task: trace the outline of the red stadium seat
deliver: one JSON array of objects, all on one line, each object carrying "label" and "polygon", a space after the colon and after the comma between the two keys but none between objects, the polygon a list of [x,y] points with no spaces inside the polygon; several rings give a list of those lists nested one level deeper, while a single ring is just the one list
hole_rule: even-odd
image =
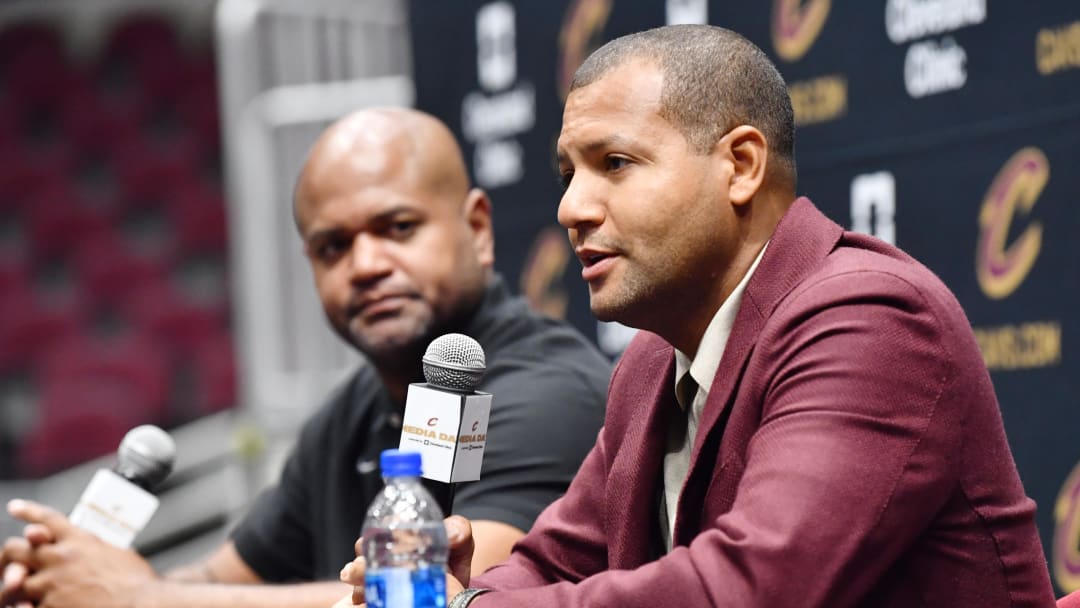
[{"label": "red stadium seat", "polygon": [[0,76],[16,105],[26,103],[40,103],[56,99],[64,94],[63,86],[69,72],[66,52],[58,31],[48,23],[28,22],[0,30]]},{"label": "red stadium seat", "polygon": [[110,58],[140,58],[148,55],[171,58],[180,57],[180,47],[173,24],[163,15],[148,12],[146,13],[128,14],[114,24],[108,35],[104,56]]},{"label": "red stadium seat", "polygon": [[84,240],[78,246],[74,265],[77,271],[77,279],[87,299],[98,305],[115,305],[125,301],[131,292],[142,285],[161,280],[166,276],[166,261],[146,255],[141,255],[116,234],[106,234]]},{"label": "red stadium seat", "polygon": [[39,295],[28,290],[21,292],[14,290],[5,293],[0,303],[0,370],[30,369],[42,354],[50,351],[56,345],[79,334],[86,321],[87,315],[85,308],[77,298],[69,298],[65,302],[53,304],[43,302]]},{"label": "red stadium seat", "polygon": [[106,400],[101,395],[109,395],[112,400],[109,407],[125,413],[129,421],[162,422],[168,419],[172,387],[170,362],[163,348],[142,336],[134,334],[113,338],[101,338],[82,335],[58,345],[42,358],[39,376],[44,394],[55,391],[67,394],[65,387],[95,387],[96,393],[87,396],[85,405],[77,395],[66,400],[43,401],[42,408],[43,413],[52,413],[52,406],[67,407],[96,407]]},{"label": "red stadium seat", "polygon": [[1056,604],[1057,608],[1080,608],[1080,590],[1077,590],[1058,600]]},{"label": "red stadium seat", "polygon": [[27,208],[35,203],[34,197],[41,192],[47,191],[58,184],[68,184],[75,165],[76,157],[70,149],[60,148],[50,148],[29,151],[24,149],[14,150],[0,150],[0,160],[3,164],[0,173],[0,190],[4,200],[0,202],[0,208],[7,209]]},{"label": "red stadium seat", "polygon": [[29,211],[28,216],[29,235],[36,255],[44,257],[54,257],[72,252],[84,241],[106,238],[112,230],[109,218],[82,200],[75,190],[69,187],[57,186],[40,193],[34,197],[35,203]]},{"label": "red stadium seat", "polygon": [[165,99],[181,93],[185,83],[182,70],[183,56],[173,24],[164,16],[148,13],[128,16],[119,21],[109,33],[99,69],[102,79],[113,89],[138,89],[155,99]]},{"label": "red stadium seat", "polygon": [[110,163],[122,157],[123,149],[137,145],[139,139],[139,126],[147,110],[144,100],[137,97],[121,97],[105,99],[95,93],[74,96],[61,110],[61,119],[66,137],[84,154],[89,153],[105,156]]},{"label": "red stadium seat", "polygon": [[30,284],[25,261],[17,258],[8,258],[0,258],[0,293],[4,301],[14,297],[19,297],[13,294],[25,294],[29,292],[30,288]]},{"label": "red stadium seat", "polygon": [[169,203],[168,212],[175,231],[178,251],[181,255],[203,253],[224,254],[227,250],[228,233],[226,208],[219,192],[205,185],[197,183],[190,185],[177,194]]},{"label": "red stadium seat", "polygon": [[235,406],[237,399],[237,364],[231,336],[223,332],[203,342],[190,360],[194,369],[194,407],[197,414],[202,415],[213,413]]},{"label": "red stadium seat", "polygon": [[202,306],[192,301],[166,281],[149,282],[131,293],[123,308],[139,329],[168,347],[177,358],[189,358],[205,343],[226,329],[222,311],[218,308]]},{"label": "red stadium seat", "polygon": [[26,435],[20,444],[18,457],[20,474],[30,477],[41,477],[115,451],[124,435],[133,425],[131,420],[109,407],[114,401],[113,396],[92,390],[79,390],[82,399],[99,401],[95,407],[74,408],[70,411],[57,411],[40,417],[37,426]]},{"label": "red stadium seat", "polygon": [[188,130],[197,137],[203,150],[218,147],[220,142],[219,94],[217,89],[216,68],[213,56],[209,53],[189,61],[187,68],[187,84],[178,104],[178,111]]},{"label": "red stadium seat", "polygon": [[196,178],[197,152],[193,144],[189,143],[178,143],[163,150],[158,150],[145,146],[140,146],[126,149],[117,159],[116,168],[118,174],[119,204],[121,209],[128,210],[149,206],[159,206],[169,197]]},{"label": "red stadium seat", "polygon": [[8,65],[26,56],[63,55],[63,43],[57,30],[53,25],[42,21],[28,21],[0,28],[0,69],[6,69]]}]

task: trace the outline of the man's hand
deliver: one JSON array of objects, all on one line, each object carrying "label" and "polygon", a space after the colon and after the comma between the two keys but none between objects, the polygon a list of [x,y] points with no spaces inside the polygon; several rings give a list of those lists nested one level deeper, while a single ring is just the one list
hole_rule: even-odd
[{"label": "man's hand", "polygon": [[[117,548],[74,526],[62,513],[31,501],[15,500],[8,503],[8,511],[14,517],[28,522],[26,544],[13,543],[12,558],[29,570],[29,574],[20,584],[22,598],[36,601],[39,607],[94,606],[100,608],[128,608],[140,592],[140,587],[158,579],[152,567],[134,551]],[[8,559],[8,545],[4,546],[4,560]]]},{"label": "man's hand", "polygon": [[50,530],[41,524],[27,524],[23,537],[12,537],[6,540],[0,552],[0,572],[2,572],[2,584],[0,584],[0,606],[6,607],[11,606],[18,608],[31,608],[32,604],[24,599],[23,584],[33,569],[34,549],[42,544],[53,542],[54,538]]},{"label": "man's hand", "polygon": [[[464,517],[453,515],[443,520],[447,532],[450,548],[446,586],[447,598],[452,598],[469,584],[472,557],[475,546],[470,522]],[[364,606],[364,588],[365,560],[362,554],[362,537],[356,541],[355,550],[358,555],[353,561],[345,565],[340,574],[341,581],[353,586],[353,592],[336,602],[332,608],[348,608],[354,606]]]}]

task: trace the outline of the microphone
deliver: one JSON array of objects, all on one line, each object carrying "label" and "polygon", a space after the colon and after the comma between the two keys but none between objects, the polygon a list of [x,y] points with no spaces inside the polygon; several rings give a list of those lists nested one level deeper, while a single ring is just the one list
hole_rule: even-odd
[{"label": "microphone", "polygon": [[98,469],[68,518],[73,524],[118,547],[129,548],[136,536],[150,520],[159,505],[159,499],[151,493],[152,488],[166,478],[171,471],[175,460],[176,448],[173,439],[164,431],[155,425],[141,425],[130,430],[123,438],[118,449],[116,466],[112,469]]},{"label": "microphone", "polygon": [[479,480],[486,438],[492,395],[474,390],[486,369],[484,351],[475,340],[464,334],[451,333],[441,336],[430,343],[422,359],[425,383],[411,383],[408,388],[399,449],[421,452],[424,478],[445,483]]}]

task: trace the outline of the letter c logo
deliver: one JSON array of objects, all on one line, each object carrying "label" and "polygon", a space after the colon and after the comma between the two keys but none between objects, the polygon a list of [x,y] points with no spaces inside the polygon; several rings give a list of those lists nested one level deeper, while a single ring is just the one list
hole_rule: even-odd
[{"label": "letter c logo", "polygon": [[433,417],[428,419],[426,423],[428,427],[432,427],[437,425],[439,420],[438,417]]},{"label": "letter c logo", "polygon": [[479,421],[474,421],[474,422],[472,425],[471,429],[474,433],[477,429],[479,424]]},{"label": "letter c logo", "polygon": [[1018,288],[1033,266],[1041,248],[1042,224],[1034,221],[1010,244],[1006,242],[1011,223],[1019,212],[1030,213],[1049,178],[1049,163],[1042,151],[1034,147],[1026,147],[1015,153],[996,175],[984,199],[979,216],[980,229],[976,254],[976,272],[979,285],[987,296],[993,299],[1005,298]]},{"label": "letter c logo", "polygon": [[773,6],[771,30],[774,47],[777,54],[781,59],[790,62],[800,59],[808,50],[820,34],[830,10],[830,0],[810,0],[804,3],[799,0],[774,0]]},{"label": "letter c logo", "polygon": [[1080,539],[1080,464],[1078,464],[1071,473],[1061,489],[1054,508],[1054,516],[1056,527],[1054,534],[1052,554],[1054,577],[1059,587],[1068,593],[1080,589],[1080,551],[1077,546]]}]

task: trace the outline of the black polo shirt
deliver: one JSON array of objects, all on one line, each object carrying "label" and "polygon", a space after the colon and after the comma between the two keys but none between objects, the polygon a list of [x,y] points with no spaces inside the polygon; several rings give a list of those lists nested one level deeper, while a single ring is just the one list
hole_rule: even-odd
[{"label": "black polo shirt", "polygon": [[[498,276],[488,289],[482,306],[463,332],[475,338],[485,350],[488,368],[478,389],[494,395],[481,480],[456,485],[453,511],[471,519],[499,521],[527,531],[541,511],[563,493],[594,441],[602,423],[611,362],[578,332],[566,324],[532,312],[522,298],[513,297]],[[354,557],[353,544],[359,535],[366,510],[383,485],[377,465],[380,451],[399,445],[401,407],[393,402],[371,365],[364,365],[343,385],[337,389],[305,425],[276,485],[261,494],[248,515],[231,534],[241,558],[267,583],[336,579],[342,566]]]}]

